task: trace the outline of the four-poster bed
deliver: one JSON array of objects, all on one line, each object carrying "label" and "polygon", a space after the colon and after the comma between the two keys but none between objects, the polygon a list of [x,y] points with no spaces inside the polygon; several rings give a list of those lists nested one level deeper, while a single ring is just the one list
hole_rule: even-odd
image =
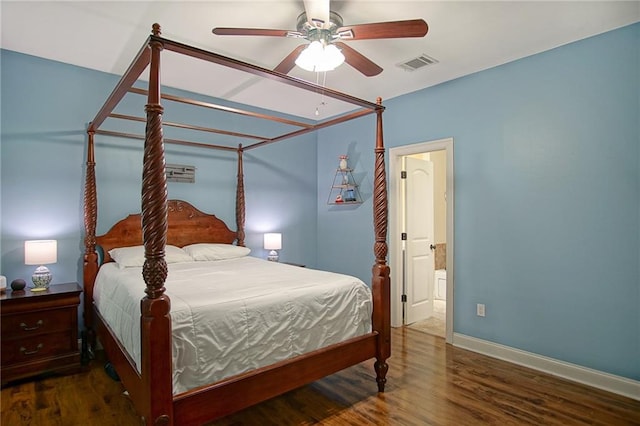
[{"label": "four-poster bed", "polygon": [[[200,424],[226,415],[311,382],[368,359],[375,358],[376,381],[380,392],[384,391],[390,353],[390,301],[389,268],[386,263],[387,202],[381,102],[372,103],[275,72],[161,37],[159,25],[154,24],[153,32],[88,128],[88,149],[85,190],[84,320],[91,344],[97,336],[146,424]],[[168,266],[166,249],[171,245],[183,247],[198,243],[211,243],[244,245],[244,211],[243,152],[373,113],[376,114],[376,131],[373,212],[375,239],[370,300],[372,304],[370,328],[352,337],[264,366],[178,393],[173,388],[172,308],[166,289]],[[313,124],[298,123],[282,118],[161,94],[160,59],[163,49],[269,79],[351,104],[356,110]],[[185,201],[167,200],[164,152],[165,143],[235,151],[238,156],[238,174],[236,204],[236,231],[232,231],[215,216],[203,213]],[[144,139],[144,149],[141,212],[123,219],[102,236],[97,236],[97,195],[95,171],[94,138],[98,134]],[[231,147],[163,138],[161,99],[205,107],[298,126],[298,130],[260,140],[246,146]],[[146,287],[139,305],[140,357],[138,363],[118,338],[94,302],[94,286],[102,265],[112,261],[110,250],[140,245],[144,246],[144,262],[140,270]],[[99,129],[107,118],[141,121],[140,118],[113,113],[114,109],[127,93],[147,94],[145,135],[141,136]],[[166,123],[173,126],[240,137],[248,136],[224,130]],[[141,74],[149,66],[149,90],[132,87]]]}]

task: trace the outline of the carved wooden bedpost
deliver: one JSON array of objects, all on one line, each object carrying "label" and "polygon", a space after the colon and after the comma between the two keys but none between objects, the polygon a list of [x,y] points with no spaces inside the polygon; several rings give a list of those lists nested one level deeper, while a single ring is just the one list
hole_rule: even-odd
[{"label": "carved wooden bedpost", "polygon": [[[376,371],[379,392],[384,392],[388,367],[386,361],[390,355],[391,350],[390,339],[391,330],[390,323],[390,269],[386,262],[387,252],[387,219],[388,215],[385,161],[385,152],[382,127],[382,118],[383,108],[378,108],[376,112],[377,118],[375,160],[373,210],[375,241],[374,245],[375,263],[372,269],[372,288],[374,301],[373,324],[373,329],[379,333],[379,339],[377,347],[376,361],[374,366]],[[377,104],[381,107],[382,99],[377,97]]]},{"label": "carved wooden bedpost", "polygon": [[236,213],[237,235],[237,246],[244,246],[245,230],[244,232],[245,220],[245,201],[244,186],[243,163],[243,149],[242,144],[239,144],[238,149],[238,164],[237,181],[236,204]]},{"label": "carved wooden bedpost", "polygon": [[[164,286],[168,271],[165,256],[165,249],[167,229],[167,192],[162,124],[163,107],[160,103],[160,55],[163,48],[161,41],[151,39],[149,46],[151,50],[148,102],[145,108],[147,119],[144,153],[142,189],[142,230],[145,249],[145,260],[142,273],[146,286],[146,295],[141,302],[141,326],[142,362],[141,371],[147,399],[143,413],[147,425],[173,425],[172,354],[171,333],[170,300],[165,294]],[[160,36],[160,26],[153,24],[153,36]]]},{"label": "carved wooden bedpost", "polygon": [[[85,248],[83,274],[84,302],[83,316],[85,331],[83,347],[83,361],[87,361],[86,357],[88,356],[87,350],[93,350],[94,343],[93,320],[93,284],[96,278],[98,270],[98,259],[96,251],[97,198],[95,171],[94,140],[95,131],[88,131],[88,140],[86,170],[84,197],[84,215],[85,237],[84,242]],[[84,347],[88,343],[89,347]]]}]

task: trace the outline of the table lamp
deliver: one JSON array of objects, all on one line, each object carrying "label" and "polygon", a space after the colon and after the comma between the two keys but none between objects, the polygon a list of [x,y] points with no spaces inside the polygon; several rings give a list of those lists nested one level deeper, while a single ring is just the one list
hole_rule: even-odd
[{"label": "table lamp", "polygon": [[264,233],[264,250],[270,250],[267,260],[278,262],[278,252],[275,250],[280,250],[282,247],[282,238],[281,233]]},{"label": "table lamp", "polygon": [[30,241],[25,241],[25,265],[40,265],[34,272],[32,276],[32,280],[35,287],[30,291],[43,291],[47,290],[52,279],[52,276],[45,264],[52,264],[57,262],[57,240],[32,240]]}]

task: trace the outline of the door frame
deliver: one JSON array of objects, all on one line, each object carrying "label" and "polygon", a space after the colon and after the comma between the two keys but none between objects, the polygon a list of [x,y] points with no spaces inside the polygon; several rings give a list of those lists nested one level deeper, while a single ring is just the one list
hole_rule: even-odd
[{"label": "door frame", "polygon": [[445,335],[447,343],[453,343],[454,275],[454,154],[453,138],[436,140],[396,147],[389,149],[389,243],[389,262],[392,271],[399,271],[399,276],[392,275],[391,284],[391,323],[392,327],[402,326],[402,307],[401,303],[402,287],[402,246],[401,241],[402,223],[400,219],[402,213],[401,196],[401,189],[402,181],[400,174],[402,167],[402,157],[415,154],[444,150],[446,154],[446,206],[447,210],[446,214],[447,222],[446,226],[447,250],[446,262],[447,278],[446,323],[446,331]]}]

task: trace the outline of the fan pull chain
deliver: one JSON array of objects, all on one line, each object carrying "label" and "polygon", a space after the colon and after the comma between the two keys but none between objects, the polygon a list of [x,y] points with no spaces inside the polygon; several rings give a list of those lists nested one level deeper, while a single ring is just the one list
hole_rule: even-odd
[{"label": "fan pull chain", "polygon": [[[326,105],[325,101],[324,100],[324,90],[326,83],[326,71],[322,73],[323,75],[323,79],[321,87],[322,87],[320,104],[317,108],[316,106],[315,115],[318,116],[320,115],[319,107],[322,106]],[[316,73],[316,84],[319,85],[319,77],[320,73]]]}]

